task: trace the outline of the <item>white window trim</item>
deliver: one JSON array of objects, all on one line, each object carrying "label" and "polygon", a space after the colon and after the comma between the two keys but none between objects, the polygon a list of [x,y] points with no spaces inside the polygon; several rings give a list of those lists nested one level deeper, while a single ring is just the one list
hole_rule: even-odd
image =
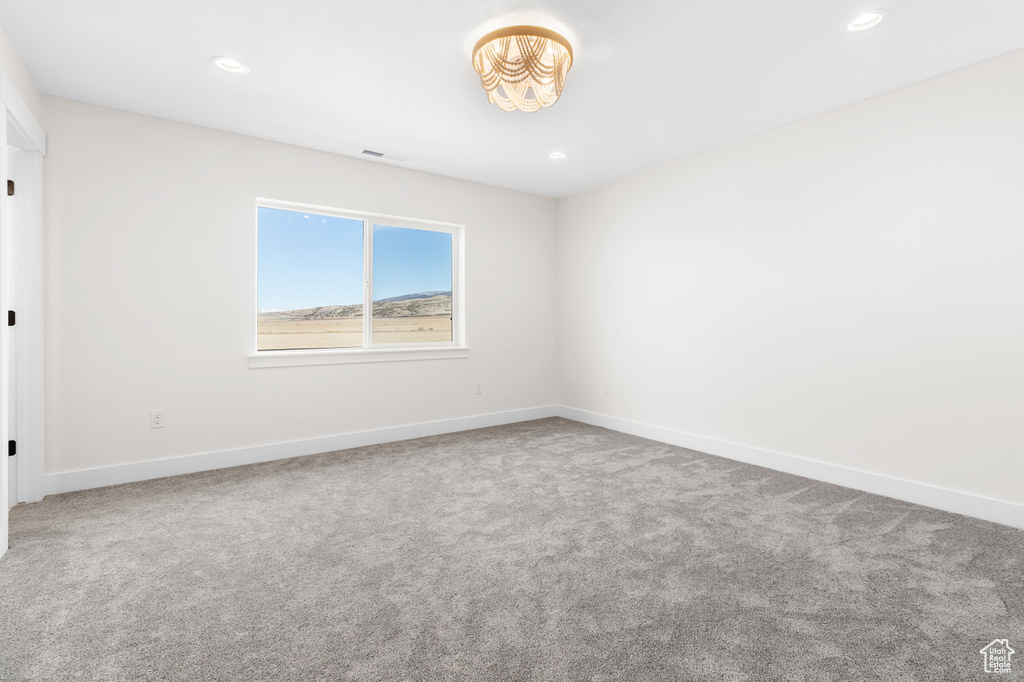
[{"label": "white window trim", "polygon": [[400,361],[414,361],[468,358],[470,349],[466,347],[418,348],[412,349],[387,348],[383,349],[344,349],[322,350],[262,351],[249,354],[249,368],[318,365]]},{"label": "white window trim", "polygon": [[[318,214],[363,221],[364,225],[364,275],[368,278],[364,283],[364,311],[372,311],[372,228],[374,224],[444,232],[452,234],[452,341],[417,344],[375,344],[372,340],[372,324],[364,324],[364,346],[360,348],[282,350],[257,350],[257,315],[258,311],[256,281],[254,277],[252,343],[248,355],[249,368],[255,368],[375,362],[431,360],[465,358],[469,356],[469,348],[466,344],[464,290],[464,225],[412,218],[261,198],[256,198],[254,211],[257,215],[260,207]],[[254,252],[258,262],[258,243]]]}]

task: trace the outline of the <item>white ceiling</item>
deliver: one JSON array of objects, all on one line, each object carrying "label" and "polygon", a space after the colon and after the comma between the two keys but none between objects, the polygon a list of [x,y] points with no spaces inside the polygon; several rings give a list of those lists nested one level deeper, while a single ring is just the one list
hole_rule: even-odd
[{"label": "white ceiling", "polygon": [[[408,157],[402,166],[558,198],[673,159],[755,134],[1024,47],[1024,1],[1018,0],[562,0],[174,0],[2,0],[0,20],[42,93],[362,158],[361,149],[369,148]],[[507,113],[489,104],[469,61],[469,48],[485,26],[510,13],[547,16],[570,35],[576,56],[562,97],[554,107],[533,114]],[[844,24],[863,11],[880,7],[890,9],[892,17],[877,28],[857,35],[843,31]],[[252,67],[249,74],[235,77],[211,66],[212,55],[234,56]],[[547,155],[556,148],[570,154],[564,161],[551,161]]]}]

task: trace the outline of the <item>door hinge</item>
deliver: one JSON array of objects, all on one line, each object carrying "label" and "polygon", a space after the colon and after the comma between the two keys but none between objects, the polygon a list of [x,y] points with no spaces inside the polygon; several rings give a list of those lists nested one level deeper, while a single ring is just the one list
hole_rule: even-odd
[{"label": "door hinge", "polygon": [[16,322],[16,313],[12,310],[8,310],[7,322],[8,326],[15,326]]},{"label": "door hinge", "polygon": [[15,456],[16,454],[17,448],[15,440],[9,440],[8,445],[8,456]]},{"label": "door hinge", "polygon": [[13,180],[7,180],[7,196],[15,196],[15,184]]}]

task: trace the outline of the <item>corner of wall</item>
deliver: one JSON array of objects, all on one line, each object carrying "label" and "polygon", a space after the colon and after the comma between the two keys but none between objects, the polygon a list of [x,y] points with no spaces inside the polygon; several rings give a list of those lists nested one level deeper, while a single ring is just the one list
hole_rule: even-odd
[{"label": "corner of wall", "polygon": [[2,25],[0,25],[0,71],[11,81],[32,114],[38,120],[42,120],[42,96],[21,59],[14,45]]}]

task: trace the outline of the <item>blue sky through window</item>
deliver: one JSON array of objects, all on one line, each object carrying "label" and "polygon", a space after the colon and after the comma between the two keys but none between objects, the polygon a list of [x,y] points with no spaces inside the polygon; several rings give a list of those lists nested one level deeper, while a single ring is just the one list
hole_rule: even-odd
[{"label": "blue sky through window", "polygon": [[377,225],[373,225],[373,298],[378,300],[410,294],[434,291],[452,291],[452,237],[451,233]]},{"label": "blue sky through window", "polygon": [[272,208],[258,207],[258,311],[264,312],[305,308],[327,305],[362,304],[363,234],[363,221]]}]

